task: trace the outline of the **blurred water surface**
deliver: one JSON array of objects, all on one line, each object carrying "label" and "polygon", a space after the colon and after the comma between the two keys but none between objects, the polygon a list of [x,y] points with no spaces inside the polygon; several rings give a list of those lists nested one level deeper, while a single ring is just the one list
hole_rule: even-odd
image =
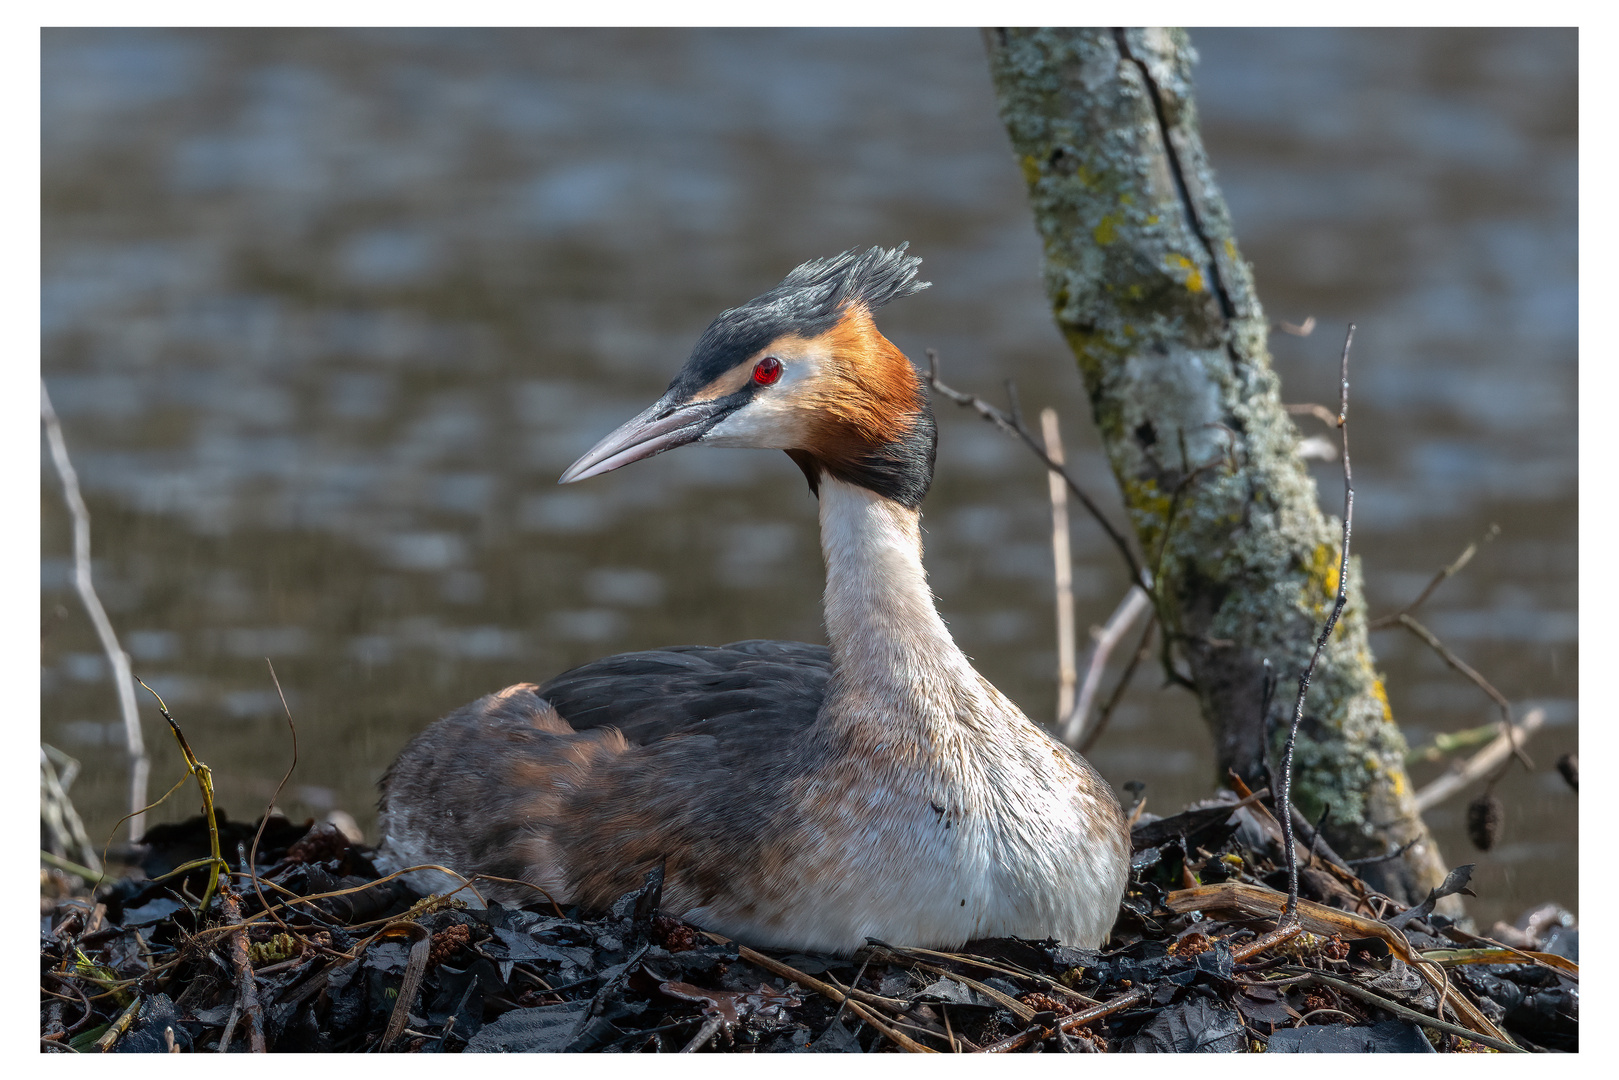
[{"label": "blurred water surface", "polygon": [[[884,330],[915,359],[939,348],[949,382],[994,397],[1015,376],[1025,409],[1059,407],[1079,473],[1111,505],[1114,495],[1071,361],[1045,310],[1036,240],[975,35],[967,31],[47,31],[43,34],[43,367],[93,512],[97,585],[141,673],[178,713],[234,817],[256,815],[290,759],[288,732],[262,659],[272,657],[297,721],[301,759],[284,803],[294,816],[342,807],[372,825],[375,780],[413,731],[468,699],[618,650],[761,636],[821,640],[814,504],[785,456],[693,447],[573,488],[554,485],[569,461],[659,393],[712,315],[769,287],[803,258],[909,239],[933,288],[884,312]],[[1342,323],[1359,322],[1355,368],[1356,535],[1374,615],[1397,608],[1492,522],[1503,534],[1425,607],[1427,622],[1516,702],[1546,706],[1552,726],[1530,747],[1539,771],[1507,775],[1508,826],[1495,852],[1470,851],[1457,802],[1431,814],[1450,862],[1478,861],[1476,912],[1488,921],[1545,898],[1576,902],[1577,801],[1549,766],[1577,743],[1576,36],[1572,31],[1220,31],[1195,33],[1204,135],[1271,318],[1319,323],[1315,336],[1272,340],[1288,401],[1332,400]],[[1056,708],[1045,478],[1026,453],[983,423],[944,407],[936,488],[925,506],[929,572],[952,630],[987,675],[1037,719]],[[97,839],[111,831],[125,786],[116,702],[93,633],[71,589],[70,530],[55,477],[42,462],[42,736],[86,762],[74,794]],[[1111,781],[1146,780],[1150,808],[1166,812],[1209,789],[1212,757],[1191,701],[1149,671],[1129,694],[1093,758]],[[1487,699],[1411,638],[1385,631],[1373,640],[1395,710],[1413,743],[1493,718]],[[1092,524],[1076,520],[1080,627],[1105,620],[1126,579]],[[158,792],[180,771],[154,712],[146,717]],[[1341,505],[1337,466],[1317,465],[1327,508]],[[195,812],[181,795],[158,818]]]}]

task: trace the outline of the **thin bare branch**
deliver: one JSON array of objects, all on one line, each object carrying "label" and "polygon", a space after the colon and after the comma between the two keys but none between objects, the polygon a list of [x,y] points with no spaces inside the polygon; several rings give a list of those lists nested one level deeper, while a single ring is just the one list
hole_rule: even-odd
[{"label": "thin bare branch", "polygon": [[[1048,483],[1052,514],[1052,536],[1057,629],[1058,685],[1057,721],[1061,725],[1073,710],[1076,686],[1076,649],[1072,578],[1072,561],[1067,500],[1067,487],[1060,475],[1048,469]],[[1058,416],[1053,408],[1041,410],[1042,434],[1048,457],[1061,468],[1065,463]]]},{"label": "thin bare branch", "polygon": [[1132,586],[1117,606],[1105,625],[1092,633],[1093,646],[1088,660],[1085,679],[1075,704],[1064,720],[1058,736],[1068,745],[1077,747],[1085,738],[1093,705],[1100,689],[1107,662],[1114,650],[1141,615],[1151,610],[1151,598],[1138,586]]},{"label": "thin bare branch", "polygon": [[1032,433],[1016,418],[1005,413],[978,397],[957,391],[942,383],[938,374],[939,364],[937,351],[929,348],[926,352],[930,364],[929,384],[934,390],[963,407],[970,407],[1002,430],[1018,438],[1046,464],[1047,468],[1061,475],[1070,490],[1097,522],[1118,550],[1129,568],[1131,579],[1147,588],[1152,586],[1125,538],[1106,517],[1096,503],[1080,487],[1066,468],[1053,461]]},{"label": "thin bare branch", "polygon": [[[1512,738],[1513,727],[1511,703],[1490,683],[1482,675],[1451,652],[1434,633],[1407,613],[1402,612],[1396,618],[1397,623],[1428,644],[1446,664],[1478,686],[1496,705],[1501,713],[1500,728],[1504,738]],[[1533,771],[1534,763],[1521,748],[1513,746],[1514,755],[1527,771]]]},{"label": "thin bare branch", "polygon": [[266,807],[254,836],[245,869],[248,874],[256,895],[266,912],[270,913],[282,930],[290,932],[290,928],[279,916],[270,910],[271,906],[263,893],[256,867],[256,856],[264,830],[281,792],[290,778],[298,762],[298,745],[296,728],[285,695],[270,659],[266,657],[267,666],[281,702],[289,726],[292,748],[292,760],[272,795]]},{"label": "thin bare branch", "polygon": [[1369,630],[1381,629],[1400,623],[1402,615],[1407,615],[1419,608],[1441,584],[1464,568],[1472,559],[1480,548],[1500,535],[1500,526],[1493,524],[1481,538],[1470,543],[1454,561],[1437,572],[1416,599],[1396,613],[1367,621]]},{"label": "thin bare branch", "polygon": [[1082,755],[1088,754],[1104,732],[1108,723],[1140,664],[1149,655],[1153,633],[1159,624],[1155,613],[1147,621],[1137,646],[1108,699],[1098,711],[1095,721],[1088,724],[1085,735],[1075,748]]},{"label": "thin bare branch", "polygon": [[1340,403],[1337,425],[1341,433],[1341,454],[1345,491],[1345,504],[1342,525],[1342,543],[1337,593],[1334,604],[1315,646],[1311,659],[1299,679],[1299,687],[1283,757],[1282,786],[1278,801],[1281,821],[1285,832],[1285,850],[1289,884],[1285,917],[1294,918],[1298,900],[1298,863],[1294,845],[1291,808],[1292,768],[1296,740],[1312,675],[1327,642],[1347,601],[1347,595],[1354,495],[1348,440],[1347,415],[1349,396],[1349,357],[1355,327],[1352,322],[1348,327],[1341,360]]},{"label": "thin bare branch", "polygon": [[74,552],[75,586],[90,617],[110,666],[121,709],[130,768],[129,807],[129,835],[132,842],[144,835],[144,811],[150,763],[145,747],[136,706],[130,660],[120,643],[92,582],[89,512],[81,494],[75,470],[70,461],[62,429],[45,384],[41,379],[41,416],[54,465],[63,485],[63,495],[74,524]]},{"label": "thin bare branch", "polygon": [[1313,403],[1284,404],[1285,411],[1291,415],[1312,415],[1330,427],[1337,428],[1337,416],[1323,405]]},{"label": "thin bare branch", "polygon": [[[236,894],[228,885],[219,891],[228,930],[227,941],[230,961],[237,983],[236,1009],[249,1020],[249,1043],[252,1053],[266,1053],[262,1011],[249,955],[247,927],[242,920]],[[228,1032],[220,1040],[219,1052],[226,1052],[230,1041]]]},{"label": "thin bare branch", "polygon": [[1537,708],[1531,710],[1519,721],[1468,760],[1460,769],[1446,773],[1416,792],[1415,799],[1419,812],[1424,812],[1460,792],[1477,780],[1491,773],[1516,752],[1521,752],[1520,746],[1544,724],[1546,714],[1544,709]]}]

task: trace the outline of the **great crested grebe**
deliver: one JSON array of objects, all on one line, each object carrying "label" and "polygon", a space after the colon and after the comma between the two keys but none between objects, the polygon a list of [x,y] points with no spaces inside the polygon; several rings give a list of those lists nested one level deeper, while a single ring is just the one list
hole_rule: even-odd
[{"label": "great crested grebe", "polygon": [[[667,648],[608,657],[542,684],[517,684],[479,700],[430,726],[406,748],[381,781],[384,861],[400,867],[427,863],[534,883],[559,901],[604,908],[664,863],[663,911],[759,946],[850,952],[872,937],[909,945],[952,948],[981,937],[1055,938],[1080,946],[1099,946],[1113,924],[1128,872],[1129,836],[1115,794],[1090,765],[1044,732],[972,668],[939,616],[922,566],[918,508],[931,483],[937,434],[924,384],[907,358],[875,328],[874,309],[926,287],[904,245],[806,262],[770,291],[714,319],[663,396],[571,465],[560,482],[575,482],[689,443],[786,450],[819,499],[827,647],[775,640]],[[534,890],[484,883],[485,897],[531,903]],[[415,884],[438,892],[453,887],[447,875],[418,870]]]}]

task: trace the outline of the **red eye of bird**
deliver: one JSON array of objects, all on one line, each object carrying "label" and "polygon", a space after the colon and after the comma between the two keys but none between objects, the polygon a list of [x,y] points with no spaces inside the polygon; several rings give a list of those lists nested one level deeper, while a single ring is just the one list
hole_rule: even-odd
[{"label": "red eye of bird", "polygon": [[775,383],[781,376],[783,366],[779,359],[772,357],[765,357],[756,364],[753,373],[753,380],[760,385],[769,385]]}]

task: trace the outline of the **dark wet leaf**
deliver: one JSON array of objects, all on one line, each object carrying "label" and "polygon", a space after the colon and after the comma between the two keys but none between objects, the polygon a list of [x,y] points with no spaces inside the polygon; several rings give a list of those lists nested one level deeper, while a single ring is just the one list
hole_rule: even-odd
[{"label": "dark wet leaf", "polygon": [[233,1002],[227,1002],[211,1008],[198,1010],[191,1014],[191,1019],[211,1026],[221,1026],[226,1023],[230,1013],[235,1006]]},{"label": "dark wet leaf", "polygon": [[977,1003],[970,988],[954,979],[940,978],[923,989],[917,994],[915,1000],[943,1001],[948,1003],[972,1005]]},{"label": "dark wet leaf", "polygon": [[1186,1001],[1166,1008],[1125,1045],[1127,1052],[1143,1053],[1234,1052],[1244,1049],[1243,1025],[1237,1013],[1200,997],[1192,997]]},{"label": "dark wet leaf", "polygon": [[1198,970],[1222,982],[1229,982],[1233,974],[1233,963],[1229,947],[1221,942],[1196,956],[1195,963]]},{"label": "dark wet leaf", "polygon": [[470,1039],[466,1048],[467,1053],[489,1053],[562,1052],[568,1048],[576,1031],[583,1025],[589,1006],[589,1002],[577,1001],[563,1004],[512,1010],[485,1026]]},{"label": "dark wet leaf", "polygon": [[1431,890],[1427,898],[1420,904],[1387,920],[1387,925],[1396,929],[1415,919],[1420,919],[1429,914],[1440,899],[1458,893],[1474,895],[1468,887],[1475,864],[1464,864],[1452,870],[1440,885]]},{"label": "dark wet leaf", "polygon": [[809,1049],[814,1052],[827,1053],[862,1053],[863,1051],[857,1038],[851,1031],[840,1023],[834,1022],[828,1026],[824,1032],[812,1042]]},{"label": "dark wet leaf", "polygon": [[1281,1028],[1270,1035],[1266,1049],[1271,1053],[1435,1053],[1434,1047],[1416,1025],[1402,1021],[1386,1021],[1368,1026],[1316,1025],[1293,1028]]},{"label": "dark wet leaf", "polygon": [[175,1045],[183,1051],[191,1049],[192,1041],[189,1033],[181,1022],[181,1014],[167,994],[157,994],[142,1003],[135,1023],[113,1047],[114,1052],[127,1053],[164,1053],[169,1051],[169,1042],[164,1031],[171,1031]]},{"label": "dark wet leaf", "polygon": [[1116,954],[1101,954],[1091,966],[1086,975],[1095,977],[1104,985],[1127,980],[1135,984],[1154,981],[1165,976],[1171,969],[1179,966],[1177,961],[1167,955],[1167,946],[1162,942],[1142,941]]},{"label": "dark wet leaf", "polygon": [[1243,986],[1234,999],[1239,1010],[1247,1021],[1277,1025],[1288,1024],[1301,1015],[1284,1002],[1277,988],[1258,986]]},{"label": "dark wet leaf", "polygon": [[813,1035],[808,1027],[797,1025],[775,1035],[762,1049],[769,1053],[801,1053],[810,1051]]},{"label": "dark wet leaf", "polygon": [[137,907],[125,908],[120,921],[123,926],[128,927],[146,926],[160,922],[186,907],[181,902],[169,897],[159,896]]},{"label": "dark wet leaf", "polygon": [[505,993],[505,986],[495,978],[494,968],[487,959],[480,958],[466,970],[440,968],[438,974],[439,989],[426,1004],[429,1025],[441,1030],[444,1024],[453,1017],[455,1021],[453,1032],[456,1038],[466,1042],[482,1028],[485,994],[489,992],[500,995]]},{"label": "dark wet leaf", "polygon": [[493,928],[493,940],[484,944],[484,950],[493,958],[516,961],[542,960],[553,963],[571,963],[588,972],[594,967],[595,953],[589,948],[552,945],[537,941],[526,933],[502,927]]},{"label": "dark wet leaf", "polygon": [[1398,998],[1422,991],[1427,985],[1421,977],[1399,958],[1391,958],[1389,970],[1373,979],[1368,984],[1371,989]]},{"label": "dark wet leaf", "polygon": [[1138,825],[1131,832],[1132,850],[1138,852],[1173,841],[1182,841],[1185,847],[1201,846],[1211,850],[1236,831],[1236,826],[1227,822],[1236,810],[1231,804],[1211,807],[1191,809],[1169,817]]},{"label": "dark wet leaf", "polygon": [[898,998],[909,997],[914,990],[915,984],[907,971],[891,971],[883,974],[878,981],[877,992],[884,996]]},{"label": "dark wet leaf", "polygon": [[1058,945],[1045,950],[1049,963],[1060,971],[1076,968],[1088,969],[1101,962],[1102,954],[1096,950]]},{"label": "dark wet leaf", "polygon": [[385,974],[402,976],[408,960],[409,946],[402,942],[394,941],[376,943],[368,949],[361,960],[366,968]]},{"label": "dark wet leaf", "polygon": [[1578,986],[1550,971],[1526,965],[1466,965],[1453,970],[1453,977],[1494,1004],[1500,1015],[1500,1021],[1508,1030],[1546,1048],[1568,1052],[1578,1050]]},{"label": "dark wet leaf", "polygon": [[580,926],[576,921],[560,917],[548,916],[525,910],[501,910],[500,922],[490,922],[488,910],[471,909],[457,913],[463,917],[492,926],[501,926],[520,933],[536,936],[557,929],[563,930],[576,929]]},{"label": "dark wet leaf", "polygon": [[[605,1016],[593,1016],[588,1019],[564,1049],[568,1053],[580,1053],[596,1050],[618,1041],[625,1033]],[[620,1015],[628,1017],[634,1015],[620,1010]]]}]

